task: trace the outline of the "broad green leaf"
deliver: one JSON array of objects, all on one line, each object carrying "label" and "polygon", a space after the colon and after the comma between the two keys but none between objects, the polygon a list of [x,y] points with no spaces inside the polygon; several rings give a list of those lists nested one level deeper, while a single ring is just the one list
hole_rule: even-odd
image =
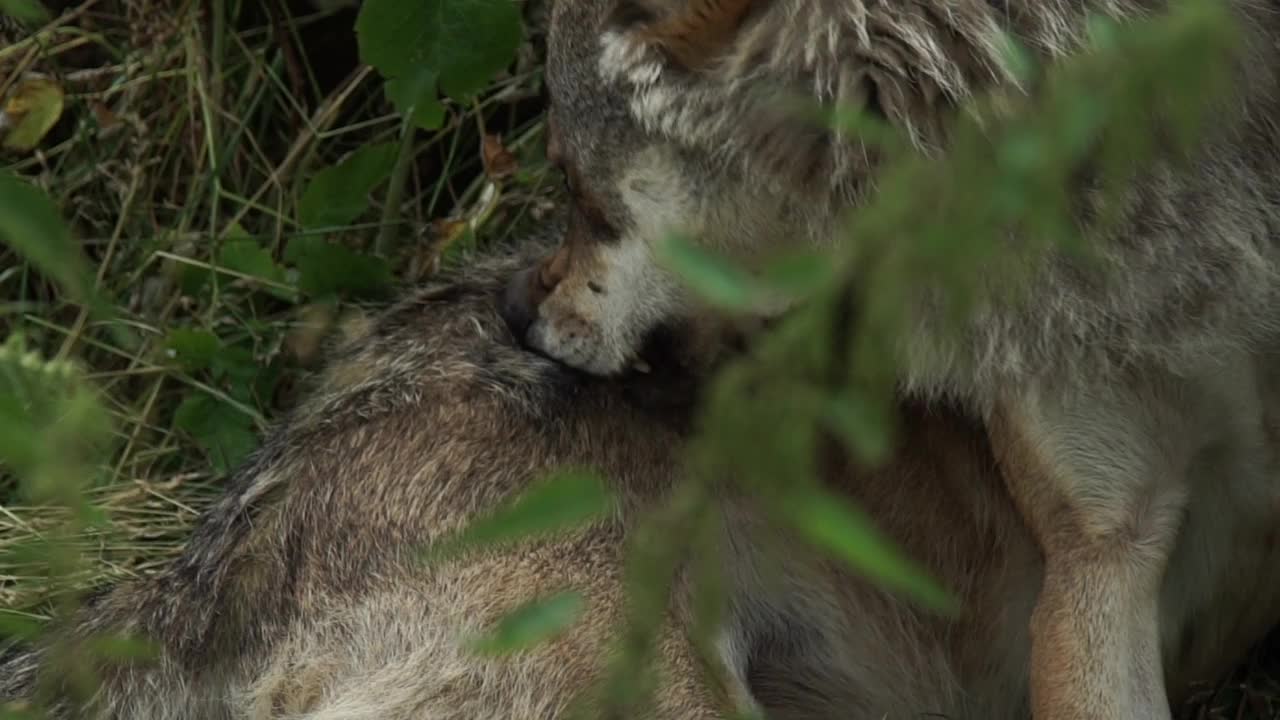
[{"label": "broad green leaf", "polygon": [[196,371],[210,367],[222,348],[222,343],[216,335],[210,332],[188,328],[179,328],[171,331],[165,341],[166,355],[188,371]]},{"label": "broad green leaf", "polygon": [[0,0],[0,14],[10,15],[22,21],[30,22],[47,21],[50,16],[48,11],[39,0]]},{"label": "broad green leaf", "polygon": [[599,477],[591,473],[576,471],[564,471],[536,483],[515,499],[489,516],[473,522],[459,534],[438,543],[428,550],[428,557],[441,557],[476,546],[507,542],[533,536],[546,535],[583,525],[604,515],[612,506],[610,495]]},{"label": "broad green leaf", "polygon": [[423,108],[424,98],[430,97],[425,86],[435,80],[443,92],[457,100],[465,100],[482,89],[493,76],[512,62],[521,37],[521,24],[519,6],[512,0],[365,0],[356,24],[361,59],[376,68],[387,80],[400,82],[392,96],[415,99],[409,103]]},{"label": "broad green leaf", "polygon": [[279,286],[287,284],[284,269],[275,263],[270,252],[253,239],[237,239],[225,242],[219,252],[218,264],[222,267],[240,274],[268,281],[257,286],[262,290],[284,300],[294,301],[296,293]]},{"label": "broad green leaf", "polygon": [[284,270],[277,266],[269,251],[262,247],[254,240],[231,240],[223,244],[218,256],[218,264],[227,269],[248,276],[278,282],[284,282]]},{"label": "broad green leaf", "polygon": [[443,123],[445,115],[444,105],[440,101],[436,90],[437,76],[435,72],[427,69],[420,69],[415,72],[410,73],[388,80],[385,84],[384,91],[388,99],[400,114],[408,116],[417,127],[426,130],[437,130]]},{"label": "broad green leaf", "polygon": [[258,361],[254,361],[254,374],[243,386],[238,383],[233,386],[231,391],[233,396],[238,398],[244,403],[259,406],[269,404],[273,399],[282,378],[285,374],[285,362],[278,354],[265,365]]},{"label": "broad green leaf", "polygon": [[259,390],[270,391],[278,374],[278,368],[264,368],[257,361],[251,349],[240,344],[228,344],[213,333],[189,328],[179,328],[170,332],[165,343],[166,354],[188,372],[196,372],[206,370],[219,387],[226,389],[229,397],[251,406]]},{"label": "broad green leaf", "polygon": [[723,258],[681,237],[672,236],[661,247],[661,259],[684,279],[693,290],[705,299],[717,305],[730,309],[745,309],[751,306],[758,294],[757,286],[749,275]]},{"label": "broad green leaf", "polygon": [[229,474],[257,446],[258,438],[252,427],[252,419],[230,405],[204,393],[196,393],[184,400],[175,413],[175,425],[189,434],[206,451],[216,471],[224,475]]},{"label": "broad green leaf", "polygon": [[60,85],[53,79],[31,75],[21,80],[5,102],[3,110],[8,119],[9,129],[3,136],[3,148],[13,151],[28,152],[35,148],[62,115],[65,95]]},{"label": "broad green leaf", "polygon": [[507,614],[483,635],[472,641],[472,651],[486,655],[499,655],[512,653],[529,648],[560,635],[576,621],[585,608],[585,601],[581,593],[566,591],[526,603]]},{"label": "broad green leaf", "polygon": [[901,552],[896,544],[876,530],[871,519],[843,498],[818,488],[797,487],[788,489],[783,500],[783,516],[808,541],[832,554],[883,587],[907,593],[927,606],[944,613],[954,613],[958,608],[956,600],[923,570]]},{"label": "broad green leaf", "polygon": [[361,215],[369,207],[368,194],[389,176],[394,165],[398,149],[396,143],[384,143],[362,147],[337,164],[317,173],[305,190],[299,204],[299,221],[305,228],[314,229],[347,225]]},{"label": "broad green leaf", "polygon": [[179,288],[184,295],[197,297],[207,289],[216,273],[212,268],[201,265],[185,263],[174,263],[174,272]]},{"label": "broad green leaf", "polygon": [[33,264],[37,269],[62,285],[64,290],[80,299],[86,299],[91,293],[87,264],[55,205],[43,192],[5,172],[0,172],[0,242],[6,243]]},{"label": "broad green leaf", "polygon": [[389,266],[382,257],[359,254],[341,245],[327,242],[316,237],[299,237],[291,241],[285,253],[285,259],[295,265],[299,272],[298,286],[300,290],[314,298],[326,298],[338,295],[346,295],[371,298],[385,296],[390,290],[393,280]]},{"label": "broad green leaf", "polygon": [[260,379],[265,370],[256,360],[251,349],[242,345],[227,345],[212,358],[211,370],[214,378],[223,386],[227,387],[230,396],[243,403],[251,405]]}]

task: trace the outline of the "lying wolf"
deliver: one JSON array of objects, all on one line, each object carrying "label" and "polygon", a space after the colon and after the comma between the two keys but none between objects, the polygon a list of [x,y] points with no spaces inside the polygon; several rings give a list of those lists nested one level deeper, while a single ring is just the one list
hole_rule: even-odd
[{"label": "lying wolf", "polygon": [[[1090,265],[1051,249],[1021,262],[1019,281],[994,273],[992,283],[1018,283],[1021,293],[996,295],[955,330],[951,311],[921,282],[917,315],[899,349],[902,386],[915,397],[954,399],[983,422],[1005,469],[1012,494],[1050,568],[1030,630],[1034,640],[1030,675],[1038,720],[1083,718],[1125,720],[1168,717],[1159,651],[1158,592],[1201,482],[1220,482],[1198,463],[1232,432],[1246,448],[1265,445],[1259,374],[1280,347],[1280,2],[1227,0],[1241,31],[1230,88],[1206,135],[1182,165],[1163,155],[1126,193],[1118,226],[1090,234],[1101,261]],[[531,347],[569,364],[603,376],[626,369],[649,328],[704,312],[657,260],[655,245],[673,231],[745,256],[790,245],[823,247],[837,241],[846,212],[858,206],[876,183],[877,155],[858,141],[788,112],[777,100],[795,96],[868,111],[906,134],[928,152],[946,153],[945,119],[982,91],[1014,87],[1000,33],[1009,32],[1043,59],[1058,59],[1082,47],[1090,11],[1123,20],[1164,9],[1168,3],[1142,0],[1008,0],[560,0],[554,7],[548,39],[549,157],[566,172],[574,218],[558,251],[512,278],[506,316]],[[1097,211],[1089,196],[1076,199],[1083,228]],[[1232,471],[1256,475],[1267,463],[1260,454]]]},{"label": "lying wolf", "polygon": [[[103,666],[94,713],[80,713],[65,698],[54,716],[150,720],[446,720],[565,718],[574,709],[600,710],[590,696],[624,614],[623,554],[640,514],[664,497],[682,475],[681,452],[703,368],[673,330],[668,363],[653,362],[653,373],[609,380],[583,375],[522,349],[496,310],[506,278],[530,256],[491,257],[459,276],[423,288],[375,317],[339,347],[300,406],[281,422],[200,521],[179,560],[156,576],[123,584],[89,601],[62,638],[77,642],[102,631],[142,634],[158,645],[158,657]],[[730,710],[763,709],[772,719],[949,717],[955,720],[1014,720],[1027,716],[1028,620],[1044,573],[1039,552],[1000,476],[982,426],[956,411],[904,402],[901,442],[887,465],[873,472],[834,458],[828,485],[857,504],[958,597],[963,611],[949,620],[877,589],[771,527],[748,497],[717,494],[728,603],[715,647],[723,672],[706,674],[689,638],[692,620],[686,580],[677,581],[668,621],[659,631],[657,701],[649,718],[728,718]],[[1280,555],[1271,488],[1228,473],[1217,487],[1198,486],[1161,592],[1160,643],[1174,693],[1226,671],[1280,616]],[[581,531],[424,564],[419,550],[497,508],[547,472],[566,465],[598,467],[617,501],[615,513]],[[470,654],[467,641],[518,604],[563,589],[580,590],[586,598],[585,613],[568,631],[544,645],[504,659]],[[0,699],[29,698],[43,678],[56,690],[60,678],[42,646],[15,650],[0,666]],[[1215,473],[1230,465],[1238,450],[1224,446],[1203,468]]]}]

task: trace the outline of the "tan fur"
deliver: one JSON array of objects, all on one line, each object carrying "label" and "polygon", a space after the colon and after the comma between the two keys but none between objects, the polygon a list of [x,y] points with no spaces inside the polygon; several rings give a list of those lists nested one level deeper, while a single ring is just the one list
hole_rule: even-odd
[{"label": "tan fur", "polygon": [[[65,637],[77,642],[98,631],[129,629],[154,638],[160,658],[107,667],[97,717],[136,720],[444,720],[567,718],[573,709],[587,707],[624,609],[623,559],[637,515],[664,495],[680,475],[680,454],[700,376],[661,363],[648,375],[606,381],[587,378],[518,348],[494,307],[505,278],[529,257],[477,261],[471,273],[421,290],[373,318],[337,349],[302,404],[281,423],[202,518],[180,560],[159,575],[112,589],[85,607]],[[1056,629],[1051,561],[1046,593],[1036,606],[1043,568],[1035,536],[1112,532],[1089,514],[1019,512],[1023,485],[1007,490],[982,425],[954,408],[904,401],[899,445],[886,465],[873,471],[853,465],[834,446],[823,455],[829,486],[866,510],[881,528],[958,596],[963,612],[949,620],[880,590],[769,525],[750,500],[727,492],[718,496],[728,606],[718,638],[721,686],[712,682],[691,646],[688,579],[681,575],[658,647],[662,681],[652,718],[726,718],[729,707],[759,705],[777,720],[916,718],[930,713],[956,720],[1021,720],[1028,713],[1027,659],[1071,664],[1080,654],[1036,655],[1026,628]],[[1225,671],[1280,615],[1280,543],[1275,485],[1234,469],[1260,452],[1270,473],[1277,468],[1280,373],[1262,374],[1256,397],[1265,400],[1265,431],[1256,445],[1186,449],[1223,481],[1206,485],[1186,470],[1168,482],[1205,495],[1190,503],[1164,576],[1157,579],[1159,645],[1174,696]],[[567,464],[599,467],[617,498],[614,516],[574,533],[424,564],[418,549],[499,506],[547,471]],[[561,589],[579,589],[588,601],[582,621],[547,645],[504,659],[472,655],[466,642],[511,607]],[[28,697],[45,666],[42,648],[14,649],[0,664],[0,698]],[[1039,457],[1033,442],[999,453],[1018,478],[1031,478]],[[1035,687],[1035,700],[1049,703],[1057,690]],[[703,327],[694,333],[705,343],[716,331]],[[54,717],[77,716],[65,703]],[[676,342],[677,353],[705,351]]]}]

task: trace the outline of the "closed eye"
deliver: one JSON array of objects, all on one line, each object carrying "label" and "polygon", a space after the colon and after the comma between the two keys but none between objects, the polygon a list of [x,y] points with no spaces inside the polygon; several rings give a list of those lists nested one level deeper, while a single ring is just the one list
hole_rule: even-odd
[{"label": "closed eye", "polygon": [[561,175],[564,190],[567,194],[573,207],[590,230],[593,236],[600,240],[611,241],[620,238],[620,233],[604,211],[597,198],[586,188],[582,187],[574,167],[569,163],[557,162],[552,164]]}]

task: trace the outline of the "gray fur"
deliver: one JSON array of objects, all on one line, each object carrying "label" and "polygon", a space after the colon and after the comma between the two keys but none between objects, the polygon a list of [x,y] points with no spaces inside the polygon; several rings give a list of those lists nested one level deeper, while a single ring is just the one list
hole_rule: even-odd
[{"label": "gray fur", "polygon": [[[550,37],[549,80],[555,107],[562,108],[560,130],[592,187],[609,194],[625,169],[658,146],[673,156],[670,171],[691,188],[715,188],[721,200],[689,205],[682,222],[688,227],[711,227],[707,243],[749,248],[833,242],[842,213],[864,201],[874,184],[879,160],[860,143],[798,118],[777,101],[794,96],[857,107],[874,94],[880,111],[928,153],[945,153],[943,120],[982,90],[1013,86],[1013,75],[1004,67],[997,33],[1007,30],[1044,58],[1055,60],[1081,48],[1087,10],[1123,19],[1162,10],[1165,2],[1056,0],[971,0],[880,2],[873,0],[760,0],[712,66],[694,71],[677,66],[632,26],[608,23],[605,3],[561,2]],[[1092,238],[1100,256],[1090,265],[1060,252],[1036,255],[1017,274],[1020,293],[997,293],[954,334],[943,300],[920,291],[921,311],[900,352],[906,386],[924,394],[957,396],[985,408],[1001,387],[1079,377],[1098,379],[1125,367],[1151,367],[1183,374],[1224,352],[1272,346],[1280,329],[1280,178],[1280,6],[1275,0],[1232,0],[1245,35],[1235,62],[1237,86],[1212,117],[1213,127],[1185,168],[1164,157],[1130,190],[1122,223],[1104,237]],[[652,8],[655,14],[678,13],[686,2],[671,2]],[[612,209],[624,225],[638,210],[621,206]],[[999,273],[995,290],[1007,290],[1011,280]],[[732,222],[739,212],[751,220]]]}]

